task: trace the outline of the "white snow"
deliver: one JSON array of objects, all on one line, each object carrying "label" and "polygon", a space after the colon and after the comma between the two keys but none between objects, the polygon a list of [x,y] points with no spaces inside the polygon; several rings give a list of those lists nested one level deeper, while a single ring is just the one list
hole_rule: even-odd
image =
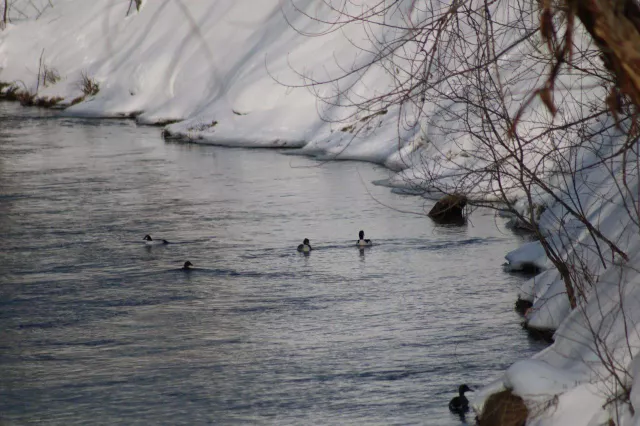
[{"label": "white snow", "polygon": [[533,242],[527,243],[515,250],[507,254],[505,257],[508,263],[504,268],[511,271],[518,271],[530,266],[531,266],[541,269],[545,269],[549,267],[549,262],[543,247],[540,242],[534,240]]},{"label": "white snow", "polygon": [[[66,106],[83,94],[80,85],[83,74],[100,84],[100,93],[66,109],[65,114],[93,117],[135,117],[138,122],[148,124],[167,123],[168,134],[198,143],[298,149],[288,152],[326,159],[356,159],[383,164],[396,172],[385,184],[410,193],[429,195],[431,177],[436,173],[439,186],[455,187],[458,172],[469,166],[487,166],[473,156],[480,149],[455,121],[455,105],[430,105],[429,119],[415,127],[397,129],[401,112],[396,106],[363,113],[319,103],[315,95],[332,96],[329,88],[316,87],[317,93],[301,85],[308,79],[325,80],[340,74],[340,67],[362,64],[371,58],[355,45],[367,47],[368,40],[361,25],[349,25],[321,37],[303,37],[291,27],[317,34],[330,28],[296,12],[288,0],[198,0],[162,1],[146,0],[140,12],[127,13],[130,0],[55,0],[52,4],[39,0],[22,15],[12,14],[12,23],[0,33],[0,81],[15,83],[41,97],[63,97]],[[527,425],[597,425],[612,419],[619,425],[640,424],[640,363],[637,356],[640,349],[640,276],[634,266],[640,264],[640,231],[629,215],[638,201],[638,169],[624,171],[630,190],[619,194],[623,163],[597,164],[597,154],[616,151],[627,139],[606,120],[592,124],[595,129],[613,128],[602,134],[601,146],[584,146],[576,157],[584,167],[575,181],[561,185],[561,202],[554,203],[540,216],[540,231],[565,259],[579,261],[574,272],[592,283],[579,295],[578,307],[571,311],[564,282],[538,242],[526,244],[505,256],[512,271],[532,264],[544,271],[521,287],[519,296],[534,303],[526,317],[529,327],[556,330],[555,343],[531,360],[517,361],[502,377],[474,393],[474,407],[481,408],[486,396],[505,387],[524,398],[533,413]],[[530,88],[538,87],[545,72],[543,65],[515,61],[501,68],[501,76],[519,75],[518,90],[513,90],[513,114]],[[394,79],[384,69],[372,67],[354,88],[356,95],[384,92]],[[580,221],[567,214],[569,210],[579,211],[631,257],[627,263]],[[336,14],[314,0],[295,0],[295,5],[307,13],[330,21]],[[37,84],[40,60],[60,75],[60,82],[46,86]],[[548,139],[541,140],[539,153],[526,159],[528,164],[545,166]],[[484,182],[470,188],[470,196],[483,194],[496,183]],[[599,87],[581,93],[599,103],[606,95]],[[538,205],[551,202],[541,189],[532,201]],[[388,37],[385,27],[371,26],[374,37]],[[569,91],[575,83],[563,77],[559,85]],[[543,106],[532,104],[532,114],[545,115]],[[531,136],[540,130],[526,125],[521,130]],[[522,194],[514,187],[505,191],[514,199]],[[515,209],[525,214],[529,204],[520,202]],[[567,99],[566,112],[577,106]],[[544,176],[551,182],[559,178],[550,173]],[[627,389],[633,409],[625,402]],[[578,88],[590,86],[583,80]]]},{"label": "white snow", "polygon": [[[323,109],[323,118],[317,113],[320,108],[313,93],[305,87],[287,87],[280,83],[300,85],[299,71],[316,79],[328,78],[340,70],[334,61],[350,61],[364,55],[357,55],[357,49],[343,39],[365,40],[361,26],[348,26],[344,30],[322,37],[302,37],[291,26],[310,32],[325,31],[326,27],[294,11],[291,3],[277,0],[234,0],[167,2],[144,1],[142,10],[125,17],[130,1],[95,0],[90,2],[75,0],[56,0],[55,7],[49,9],[37,20],[10,25],[0,36],[0,81],[20,81],[30,92],[35,92],[41,53],[46,66],[56,70],[62,78],[59,83],[38,89],[38,97],[64,97],[67,104],[81,95],[80,82],[83,73],[101,84],[97,95],[67,109],[64,113],[77,116],[108,117],[135,116],[139,122],[148,124],[179,121],[167,127],[170,133],[199,142],[241,146],[276,147],[305,147],[306,152],[386,163],[387,159],[397,164],[397,134],[388,123],[396,121],[397,111],[372,117],[358,116],[358,132],[341,131],[347,124],[331,124],[323,119],[338,119],[340,115],[350,113],[339,109]],[[297,7],[310,14],[329,18],[331,13],[311,1],[295,2]],[[369,77],[379,84],[388,84],[389,77],[378,71]]]}]

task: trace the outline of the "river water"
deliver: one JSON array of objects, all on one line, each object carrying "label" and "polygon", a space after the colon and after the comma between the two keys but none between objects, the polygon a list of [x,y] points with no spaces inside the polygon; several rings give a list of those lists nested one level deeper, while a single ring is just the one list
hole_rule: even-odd
[{"label": "river water", "polygon": [[[407,211],[423,211],[431,206],[420,198],[397,195],[369,183],[389,176],[386,170],[366,163],[342,162],[323,164],[266,150],[248,150],[164,142],[158,128],[136,126],[132,121],[64,119],[51,112],[0,102],[0,424],[260,424],[295,425],[396,424],[457,425],[463,420],[448,412],[447,404],[461,382],[480,387],[515,361],[532,355],[544,346],[529,339],[512,307],[523,278],[502,272],[503,255],[523,242],[489,211],[476,211],[467,227],[436,226],[427,218],[384,207],[379,202]],[[353,245],[361,228],[377,244],[361,252]],[[306,257],[294,249],[307,236],[316,250]],[[142,239],[145,234],[172,242],[147,248]],[[178,269],[187,259],[197,267],[189,273]]]}]

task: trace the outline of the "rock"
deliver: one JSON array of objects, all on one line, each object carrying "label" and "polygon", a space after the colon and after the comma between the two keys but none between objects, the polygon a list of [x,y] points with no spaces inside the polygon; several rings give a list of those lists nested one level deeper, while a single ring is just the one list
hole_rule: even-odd
[{"label": "rock", "polygon": [[522,315],[524,315],[526,311],[532,307],[533,306],[533,302],[519,298],[518,298],[516,302],[515,303],[515,310]]},{"label": "rock", "polygon": [[530,337],[537,341],[543,341],[550,344],[554,343],[554,338],[555,330],[551,329],[542,329],[536,328],[529,326],[528,321],[523,321],[522,326],[528,333]]},{"label": "rock", "polygon": [[489,397],[485,403],[482,413],[478,417],[478,426],[524,426],[528,417],[529,413],[528,409],[523,400],[519,396],[515,395],[509,390],[505,390],[494,394]]},{"label": "rock", "polygon": [[459,223],[465,221],[464,209],[467,203],[467,197],[461,194],[451,194],[445,196],[438,201],[428,214],[428,216],[438,223]]}]

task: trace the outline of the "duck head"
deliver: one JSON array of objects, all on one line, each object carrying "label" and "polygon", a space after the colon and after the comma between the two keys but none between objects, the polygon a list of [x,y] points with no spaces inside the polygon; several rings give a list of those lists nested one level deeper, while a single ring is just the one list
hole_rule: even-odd
[{"label": "duck head", "polygon": [[148,241],[152,241],[152,239],[150,235],[145,235],[143,239],[143,240]]},{"label": "duck head", "polygon": [[306,245],[310,245],[310,242],[308,238],[306,238],[303,240],[303,244]]},{"label": "duck head", "polygon": [[465,394],[464,393],[468,391],[472,391],[472,389],[468,386],[465,384],[459,386],[459,393],[461,396]]},{"label": "duck head", "polygon": [[359,238],[360,240],[364,239],[364,232],[365,231],[361,230],[359,232]]},{"label": "duck head", "polygon": [[186,270],[190,269],[193,265],[190,261],[186,261],[184,264],[182,269]]}]

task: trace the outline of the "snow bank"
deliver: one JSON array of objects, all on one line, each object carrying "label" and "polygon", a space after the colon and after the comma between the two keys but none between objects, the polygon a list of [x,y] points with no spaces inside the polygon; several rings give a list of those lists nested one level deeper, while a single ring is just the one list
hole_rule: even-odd
[{"label": "snow bank", "polygon": [[[437,175],[439,188],[455,188],[461,169],[487,166],[475,156],[481,149],[456,117],[460,106],[450,101],[423,106],[426,120],[418,126],[405,126],[405,118],[397,107],[376,106],[374,112],[333,106],[344,98],[335,92],[350,86],[350,97],[356,100],[385,92],[395,84],[399,77],[383,66],[373,66],[331,86],[303,87],[310,82],[327,81],[371,61],[378,54],[371,41],[403,38],[400,28],[408,17],[417,23],[429,14],[410,0],[398,2],[398,9],[384,17],[386,26],[353,24],[332,26],[338,15],[324,3],[310,0],[225,0],[143,1],[141,11],[129,11],[130,0],[57,0],[36,19],[13,24],[0,33],[0,81],[15,83],[40,97],[64,97],[65,114],[92,117],[133,117],[144,124],[166,124],[167,135],[201,143],[257,147],[302,148],[301,153],[325,159],[354,159],[381,163],[394,170],[406,170],[393,177],[387,184],[420,193],[430,190],[430,177]],[[539,85],[544,65],[517,60],[528,52],[513,50],[508,58],[519,66],[505,65],[500,73],[505,82],[518,75],[516,93],[525,93]],[[37,79],[41,55],[44,66],[59,73],[60,81],[38,86]],[[469,198],[492,197],[486,190],[495,188],[493,183],[482,182],[467,188]],[[101,85],[99,93],[83,97],[81,87],[84,76]],[[364,5],[380,4],[373,0],[345,2],[346,12],[360,13]],[[500,37],[500,44],[506,46],[514,38],[523,36],[516,25]],[[497,5],[493,15],[506,22],[512,19],[504,7]],[[544,108],[534,103],[531,114],[544,114]],[[513,94],[513,114],[518,109],[520,95]],[[557,86],[572,89],[571,80]],[[514,198],[522,194],[516,189],[510,189]],[[318,97],[324,97],[328,103],[318,103]],[[322,37],[303,37],[301,32]],[[592,96],[598,99],[597,88]]]},{"label": "snow bank", "polygon": [[511,271],[520,271],[529,268],[546,269],[550,263],[547,258],[543,247],[541,243],[537,241],[534,241],[523,245],[517,249],[507,254],[504,258],[509,262],[505,265],[505,269]]},{"label": "snow bank", "polygon": [[[354,116],[354,126],[328,123],[354,111],[324,108],[320,117],[317,97],[308,88],[286,86],[303,84],[298,72],[320,80],[334,76],[346,62],[358,64],[371,58],[346,40],[367,40],[361,25],[346,26],[340,31],[320,37],[304,37],[291,27],[310,33],[326,31],[328,26],[308,18],[293,9],[292,3],[277,0],[145,1],[141,11],[127,14],[129,1],[97,0],[89,2],[78,0],[56,0],[54,8],[48,8],[38,20],[11,25],[0,36],[0,81],[19,81],[21,86],[35,93],[41,53],[44,65],[60,74],[60,81],[38,89],[38,97],[62,97],[66,105],[82,97],[81,84],[84,75],[100,84],[100,93],[64,110],[66,115],[94,117],[136,117],[138,122],[146,124],[168,123],[167,134],[196,142],[238,146],[305,148],[304,153],[331,158],[368,160],[402,169],[403,160],[398,157],[398,135],[393,124],[397,121],[397,110]],[[296,7],[307,14],[331,21],[335,12],[313,1],[295,1]],[[390,77],[381,70],[371,72],[364,81],[383,87],[391,83]],[[415,130],[404,135],[409,147],[403,150],[405,154],[413,151]]]},{"label": "snow bank", "polygon": [[[527,425],[604,425],[611,419],[618,425],[640,424],[640,415],[634,414],[639,406],[640,370],[637,359],[640,352],[640,270],[636,267],[640,262],[640,231],[634,209],[637,204],[638,185],[637,170],[625,177],[628,189],[620,191],[624,163],[618,160],[605,167],[589,167],[587,172],[566,189],[560,201],[541,214],[540,230],[559,256],[572,266],[571,275],[583,285],[576,289],[577,308],[570,308],[564,281],[557,270],[545,259],[539,243],[528,244],[508,254],[506,258],[515,265],[530,262],[547,269],[521,286],[519,297],[534,304],[526,315],[528,327],[555,331],[553,344],[530,360],[519,361],[508,370],[499,382],[490,385],[491,389],[508,388],[523,398],[531,413]],[[568,209],[578,209],[597,229],[591,230],[581,221],[567,214]],[[606,241],[611,241],[629,256],[628,261],[614,251]],[[607,148],[613,150],[619,147],[623,139],[612,137]],[[475,407],[480,410],[488,392],[480,392],[485,396],[474,401]]]},{"label": "snow bank", "polygon": [[[637,307],[640,300],[640,274],[635,268],[625,265],[609,267],[602,275],[587,302],[567,313],[555,335],[555,343],[531,359],[519,361],[512,365],[501,378],[475,394],[472,403],[475,410],[481,411],[485,400],[492,394],[506,388],[523,398],[529,409],[530,415],[527,425],[546,426],[583,425],[606,425],[610,418],[618,425],[636,425],[640,423],[640,416],[632,412],[630,404],[635,408],[640,402],[640,311]],[[640,255],[631,258],[630,264],[637,264],[640,260]],[[637,252],[640,244],[630,247]],[[549,282],[548,278],[543,276],[542,281]]]},{"label": "snow bank", "polygon": [[[529,424],[540,425],[593,425],[604,424],[611,418],[618,424],[636,424],[640,419],[632,415],[628,404],[624,403],[627,388],[632,390],[630,400],[637,407],[638,398],[636,388],[640,380],[637,356],[640,349],[640,310],[636,309],[640,297],[640,275],[633,267],[610,267],[602,276],[587,303],[570,312],[557,330],[554,344],[530,360],[519,361],[506,371],[502,385],[510,389],[526,401],[533,415]],[[611,399],[614,395],[620,398],[617,404]],[[632,262],[640,261],[637,255]]]}]

